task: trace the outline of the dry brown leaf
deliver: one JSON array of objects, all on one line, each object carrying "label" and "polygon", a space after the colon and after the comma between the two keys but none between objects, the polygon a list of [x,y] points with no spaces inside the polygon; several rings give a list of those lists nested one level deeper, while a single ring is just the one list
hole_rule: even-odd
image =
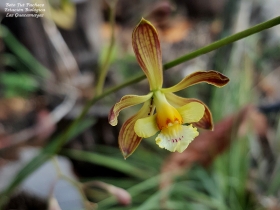
[{"label": "dry brown leaf", "polygon": [[168,43],[174,43],[179,42],[185,39],[188,35],[188,33],[191,27],[192,26],[190,22],[182,18],[181,19],[177,18],[178,19],[170,20],[169,26],[160,31],[160,37],[162,37],[162,40]]}]

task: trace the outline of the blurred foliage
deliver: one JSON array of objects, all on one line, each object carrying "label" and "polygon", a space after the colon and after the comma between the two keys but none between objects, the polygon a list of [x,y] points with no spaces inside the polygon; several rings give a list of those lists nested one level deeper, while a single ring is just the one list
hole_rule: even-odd
[{"label": "blurred foliage", "polygon": [[[134,154],[128,160],[124,161],[119,149],[102,145],[96,145],[93,151],[83,151],[71,149],[62,149],[59,153],[72,159],[98,165],[122,173],[123,177],[96,177],[88,178],[80,177],[81,181],[99,180],[125,189],[132,195],[132,204],[127,207],[119,206],[116,197],[111,197],[106,193],[99,193],[93,192],[88,194],[89,199],[98,203],[98,209],[104,210],[131,209],[141,210],[152,209],[165,209],[238,210],[251,209],[256,210],[267,209],[262,201],[268,195],[279,199],[280,179],[280,122],[278,114],[275,130],[273,153],[276,162],[272,167],[272,173],[268,176],[266,169],[271,163],[267,163],[261,154],[253,155],[256,145],[260,147],[257,136],[250,130],[243,136],[238,135],[237,127],[231,135],[231,144],[228,150],[221,154],[207,169],[197,164],[188,169],[182,168],[183,173],[177,177],[167,189],[159,189],[160,182],[167,174],[162,173],[161,167],[169,156],[167,151],[158,149],[152,138],[144,140]],[[219,64],[216,69],[229,77],[231,81],[227,86],[221,89],[210,89],[205,97],[209,102],[216,123],[226,116],[235,113],[246,104],[254,102],[258,103],[258,96],[254,87],[254,68],[266,75],[267,68],[271,68],[271,59],[279,59],[279,46],[268,47],[261,45],[262,39],[259,35],[254,35],[228,48],[217,52],[213,64]],[[1,54],[1,62],[5,69],[13,69],[0,74],[0,82],[4,89],[3,93],[5,97],[21,96],[26,97],[40,89],[40,82],[50,76],[49,71],[36,60],[28,51],[11,33],[6,27],[0,26],[0,35],[10,53]],[[57,153],[65,142],[81,133],[95,123],[94,119],[82,119],[86,114],[86,110],[64,134],[64,130],[53,139],[43,151],[18,173],[15,179],[4,193],[8,194],[30,174],[53,155]],[[118,58],[118,48],[114,45],[108,61],[108,65],[113,63],[121,76],[120,80],[131,78],[131,74],[137,73],[139,69],[134,56],[128,55]],[[74,23],[76,11],[71,1],[60,1],[63,3],[57,7],[53,6],[56,25],[66,28],[71,27]],[[190,89],[179,94],[189,97],[195,97],[205,89],[205,84],[188,88]],[[104,47],[100,57],[100,64],[105,62],[109,47]],[[99,98],[95,98],[86,106],[85,110],[104,96],[102,94]],[[229,55],[229,60],[223,59],[223,50]],[[187,58],[187,60],[204,53],[201,52]],[[105,95],[114,92],[114,88],[104,94]],[[177,63],[170,65],[166,65],[166,69]],[[59,22],[63,20],[63,27]]]},{"label": "blurred foliage", "polygon": [[30,93],[37,91],[39,86],[38,81],[31,77],[30,75],[26,74],[6,73],[1,73],[0,76],[0,84],[2,84],[4,89],[5,89],[4,93],[4,97],[14,97],[19,96],[24,97],[28,97]]},{"label": "blurred foliage", "polygon": [[62,0],[60,1],[50,0],[50,5],[49,3],[50,9],[50,13],[48,18],[50,18],[60,27],[64,29],[70,29],[74,26],[76,18],[76,8],[73,2],[69,0]]},{"label": "blurred foliage", "polygon": [[[47,78],[51,75],[50,74],[49,70],[46,68],[36,60],[32,54],[22,45],[10,31],[9,29],[2,25],[0,25],[0,37],[4,42],[8,50],[12,52],[14,56],[9,55],[9,54],[4,55],[3,59],[4,63],[11,66],[18,67],[18,71],[24,70],[26,68],[34,75],[38,76],[40,80],[42,78]],[[22,69],[21,64],[25,65]]]}]

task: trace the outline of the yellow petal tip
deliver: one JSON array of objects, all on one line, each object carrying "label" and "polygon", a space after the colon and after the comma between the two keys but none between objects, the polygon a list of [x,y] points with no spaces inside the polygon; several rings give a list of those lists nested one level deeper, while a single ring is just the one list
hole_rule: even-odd
[{"label": "yellow petal tip", "polygon": [[142,17],[139,23],[140,24],[147,23],[151,23]]},{"label": "yellow petal tip", "polygon": [[150,26],[156,31],[155,27],[153,26],[151,22],[147,20],[142,17],[138,25],[137,24],[137,28],[139,25],[143,25],[148,24]]}]

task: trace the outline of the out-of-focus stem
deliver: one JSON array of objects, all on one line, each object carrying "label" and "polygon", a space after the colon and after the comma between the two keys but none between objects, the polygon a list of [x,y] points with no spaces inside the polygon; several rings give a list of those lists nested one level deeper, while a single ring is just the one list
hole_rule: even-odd
[{"label": "out-of-focus stem", "polygon": [[111,32],[109,46],[108,50],[106,53],[104,61],[100,65],[98,79],[97,84],[95,88],[95,94],[96,96],[100,95],[103,91],[105,81],[108,71],[110,63],[111,58],[112,56],[113,50],[115,43],[115,11],[117,0],[113,0],[112,2],[108,3],[110,12],[109,15],[109,20],[111,28]]},{"label": "out-of-focus stem", "polygon": [[201,48],[181,57],[170,62],[165,64],[164,66],[164,70],[168,69],[187,61],[199,56],[215,50],[224,46],[232,43],[259,32],[270,28],[280,24],[280,16],[277,17],[268,21],[264,22],[245,30],[230,36],[226,37]]}]

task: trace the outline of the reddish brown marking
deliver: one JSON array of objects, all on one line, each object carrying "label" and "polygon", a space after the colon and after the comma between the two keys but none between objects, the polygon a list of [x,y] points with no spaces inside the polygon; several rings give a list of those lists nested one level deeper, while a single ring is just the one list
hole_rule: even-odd
[{"label": "reddish brown marking", "polygon": [[170,122],[171,123],[173,122],[169,119],[166,120],[166,124],[167,126]]}]

